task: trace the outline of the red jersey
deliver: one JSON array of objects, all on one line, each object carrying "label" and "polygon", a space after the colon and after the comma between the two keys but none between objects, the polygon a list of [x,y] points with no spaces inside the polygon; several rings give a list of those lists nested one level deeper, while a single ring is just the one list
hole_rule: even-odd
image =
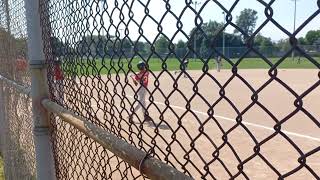
[{"label": "red jersey", "polygon": [[54,72],[55,80],[62,80],[63,79],[63,75],[62,71],[60,67],[61,66],[57,64],[55,65],[54,66]]},{"label": "red jersey", "polygon": [[148,82],[149,72],[145,70],[141,70],[135,77],[135,80],[139,82],[140,84],[142,81],[142,85],[145,87],[149,86],[148,85]]}]

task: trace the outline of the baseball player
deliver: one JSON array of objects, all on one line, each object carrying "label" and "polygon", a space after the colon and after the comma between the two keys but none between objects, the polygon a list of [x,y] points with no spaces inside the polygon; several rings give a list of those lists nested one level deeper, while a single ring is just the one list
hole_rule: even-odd
[{"label": "baseball player", "polygon": [[[187,58],[183,60],[182,65],[184,70],[186,71],[188,67],[189,59]],[[179,73],[177,72],[181,72],[181,70],[179,71],[175,71],[174,74]],[[187,76],[188,75],[184,74],[184,77],[187,78]]]},{"label": "baseball player", "polygon": [[54,62],[54,78],[56,85],[56,89],[57,95],[56,93],[57,99],[60,103],[63,103],[64,99],[64,94],[63,81],[64,77],[63,73],[61,69],[61,61],[57,59]]},{"label": "baseball player", "polygon": [[[146,114],[146,104],[145,102],[148,84],[149,72],[148,72],[146,63],[143,61],[139,61],[137,65],[137,67],[139,70],[138,74],[134,75],[134,76],[132,75],[131,77],[133,81],[136,86],[140,86],[137,93],[138,95],[138,103],[135,107],[133,111],[134,112],[141,108],[144,116],[144,120],[147,121],[151,121],[151,117]],[[132,115],[129,116],[129,121],[132,122]]]},{"label": "baseball player", "polygon": [[222,63],[221,65],[222,61],[222,57],[220,56],[221,55],[217,56],[216,62],[217,70],[219,73],[221,68]]}]

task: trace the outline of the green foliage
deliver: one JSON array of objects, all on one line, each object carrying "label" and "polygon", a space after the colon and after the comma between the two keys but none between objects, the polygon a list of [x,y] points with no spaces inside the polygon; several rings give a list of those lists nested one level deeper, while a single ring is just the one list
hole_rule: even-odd
[{"label": "green foliage", "polygon": [[299,40],[298,41],[299,45],[308,45],[308,43],[306,39],[302,37],[301,37],[297,39]]},{"label": "green foliage", "polygon": [[186,43],[183,41],[181,40],[180,39],[176,45],[177,48],[186,48]]},{"label": "green foliage", "polygon": [[54,55],[60,57],[58,56],[62,56],[71,51],[72,51],[72,49],[69,45],[68,43],[64,43],[59,39],[56,37],[51,37],[51,39],[50,39],[53,46],[53,50],[52,50]]},{"label": "green foliage", "polygon": [[147,45],[145,43],[138,41],[137,40],[134,44],[135,49],[141,54],[144,55],[147,53]]},{"label": "green foliage", "polygon": [[274,44],[271,39],[272,38],[269,38],[265,37],[260,34],[259,34],[255,37],[254,42],[254,46],[258,47],[260,52],[264,54],[272,55],[275,52],[273,46],[274,48]]},{"label": "green foliage", "polygon": [[223,45],[223,35],[225,35],[225,46],[228,47],[238,47],[243,45],[242,41],[240,36],[235,34],[230,34],[223,31],[223,23],[219,23],[215,21],[210,21],[207,23],[203,23],[201,27],[201,28],[206,35],[205,37],[201,31],[194,28],[190,33],[190,37],[192,37],[189,42],[193,48],[194,50],[194,39],[196,42],[196,52],[202,54],[200,55],[206,56],[213,53],[213,48],[218,48],[222,52],[221,48]]},{"label": "green foliage", "polygon": [[[239,16],[237,16],[236,21],[236,25],[242,29],[246,34],[250,36],[253,32],[256,24],[257,18],[258,20],[257,11],[253,10],[254,9],[245,8],[245,9],[241,11]],[[240,31],[236,30],[235,29],[235,33],[237,33]]]},{"label": "green foliage", "polygon": [[[189,57],[189,58],[194,57],[193,51],[195,50],[198,57],[207,58],[216,56],[214,49],[222,53],[223,35],[225,39],[225,47],[229,48],[227,54],[230,58],[238,56],[244,52],[240,48],[245,49],[244,44],[244,37],[235,30],[235,33],[228,33],[223,30],[224,24],[211,20],[202,24],[200,28],[196,27],[191,30],[189,34],[190,39],[186,42],[179,40],[175,45],[175,54],[168,54],[171,58],[176,57],[180,58]],[[136,41],[132,42],[128,37],[121,38],[108,35],[104,36],[91,35],[82,37],[82,39],[76,43],[76,47],[71,48],[68,42],[63,42],[56,38],[51,38],[55,48],[54,53],[61,56],[66,52],[72,55],[79,55],[83,57],[96,58],[106,58],[126,56],[128,58],[139,56],[148,57],[151,52],[151,46],[148,42]],[[289,50],[291,46],[288,39],[282,39],[277,42],[273,42],[270,37],[265,37],[261,34],[257,34],[254,40],[254,46],[262,53],[270,57],[274,57],[274,56]],[[251,35],[255,28],[257,18],[257,12],[252,9],[244,9],[237,18],[236,23],[243,31],[249,35]],[[164,36],[159,36],[154,44],[156,53],[162,57],[165,57],[169,52],[169,45],[171,46],[169,39]],[[298,39],[299,45],[305,45],[320,44],[320,30],[309,31],[305,37],[301,37]],[[25,39],[18,39],[16,44],[20,46],[27,43]],[[20,48],[22,52],[27,51]]]},{"label": "green foliage", "polygon": [[158,54],[166,54],[168,51],[169,41],[163,36],[159,36],[159,37],[155,43],[155,48]]},{"label": "green foliage", "polygon": [[187,44],[183,41],[181,40],[180,39],[176,45],[176,53],[178,57],[183,58],[187,53]]},{"label": "green foliage", "polygon": [[254,42],[254,46],[261,46],[265,47],[269,46],[273,46],[273,42],[272,42],[271,38],[269,38],[265,37],[260,34],[259,34],[255,37]]},{"label": "green foliage", "polygon": [[308,32],[307,33],[305,37],[305,40],[306,38],[308,44],[311,45],[316,44],[314,43],[320,39],[320,30],[312,30]]},{"label": "green foliage", "polygon": [[288,51],[291,47],[290,42],[289,44],[289,39],[282,39],[278,41],[276,45],[277,48],[281,51]]}]

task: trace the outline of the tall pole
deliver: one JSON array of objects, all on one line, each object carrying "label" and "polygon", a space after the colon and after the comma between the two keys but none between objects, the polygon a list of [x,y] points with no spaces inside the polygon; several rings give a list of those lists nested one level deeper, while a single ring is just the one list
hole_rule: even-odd
[{"label": "tall pole", "polygon": [[[34,142],[35,146],[36,164],[36,169],[37,179],[56,180],[55,173],[53,155],[50,141],[49,118],[49,114],[41,104],[41,100],[49,97],[49,93],[48,88],[46,75],[45,56],[43,50],[42,31],[41,27],[40,22],[39,4],[47,3],[47,0],[25,0],[25,5],[27,21],[28,43],[28,50],[29,62],[31,73],[31,95],[32,99],[33,125]],[[49,8],[46,5],[45,8]]]},{"label": "tall pole", "polygon": [[100,22],[101,34],[104,38],[104,32],[103,23],[104,25],[103,16],[103,11],[102,13],[103,9],[103,5],[102,4],[103,2],[98,1],[98,4],[100,16]]},{"label": "tall pole", "polygon": [[[223,45],[223,54],[225,57],[225,31],[224,33],[225,29],[224,28],[223,33],[223,43],[222,41]],[[225,21],[225,12],[224,11],[222,12],[224,21],[223,20],[223,24],[224,26],[226,22]]]},{"label": "tall pole", "polygon": [[[194,56],[194,60],[196,60],[196,50],[197,46],[196,41],[197,36],[196,38],[196,33],[195,31],[194,38],[194,52],[195,50]],[[195,21],[196,21],[197,13],[197,5],[200,5],[201,3],[197,1],[193,2],[192,3],[194,4],[196,13],[195,17]]]},{"label": "tall pole", "polygon": [[[293,34],[295,32],[296,28],[296,4],[297,0],[294,0],[294,21]],[[295,58],[295,50],[293,50],[292,55],[292,60],[296,59]]]},{"label": "tall pole", "polygon": [[123,30],[125,29],[121,28],[119,29],[120,33],[120,38],[119,36],[120,39],[120,41],[123,33]]}]

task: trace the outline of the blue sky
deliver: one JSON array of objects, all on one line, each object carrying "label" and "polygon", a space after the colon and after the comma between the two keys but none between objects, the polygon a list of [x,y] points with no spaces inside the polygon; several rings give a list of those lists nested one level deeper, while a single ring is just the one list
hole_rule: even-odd
[{"label": "blue sky", "polygon": [[[93,31],[93,34],[98,34],[98,30],[102,22],[105,26],[110,27],[108,31],[111,35],[115,35],[116,29],[121,29],[121,36],[124,36],[125,25],[121,23],[119,18],[120,10],[114,10],[115,4],[113,0],[106,0],[106,4],[98,6],[98,0],[94,0],[92,6],[92,11],[93,15],[99,14],[98,15],[89,19],[87,24],[91,24],[90,31]],[[153,41],[158,33],[157,24],[152,21],[151,18],[146,18],[142,24],[142,21],[146,14],[144,6],[140,3],[146,4],[149,0],[128,0],[128,4],[131,5],[131,9],[133,13],[133,18],[143,29],[143,33],[149,40]],[[294,0],[276,0],[272,6],[274,14],[273,17],[277,22],[291,32],[293,31]],[[186,2],[191,0],[169,0],[169,4],[171,5],[171,9],[177,16],[181,15],[181,20],[183,24],[182,29],[188,34],[193,27],[195,27],[195,14],[189,8],[183,12],[183,10],[186,6]],[[222,9],[212,0],[198,0],[201,4],[196,7],[199,12],[201,7],[204,7],[201,11],[201,16],[204,22],[212,20],[223,22],[223,18]],[[239,0],[232,13],[233,17],[233,22],[235,22],[236,18],[244,8],[250,8],[256,10],[258,13],[258,18],[256,28],[266,19],[264,12],[265,7],[258,0]],[[318,9],[317,0],[297,0],[297,13],[296,26],[297,28]],[[181,39],[186,41],[186,36],[180,32],[174,36],[174,34],[177,30],[176,25],[177,21],[171,14],[167,14],[161,23],[163,32],[171,38],[174,37],[174,43]],[[149,13],[156,21],[160,22],[162,17],[166,12],[166,3],[162,0],[151,0],[148,5]],[[271,23],[268,23],[261,31],[262,35],[269,37],[273,40],[276,41],[280,39],[287,38],[287,36]],[[129,20],[129,7],[124,7],[121,11],[124,13],[123,22],[128,23],[128,30],[129,35],[132,40],[137,40],[139,36],[139,27]],[[320,29],[320,15],[317,15],[297,36],[299,37],[304,36],[310,30],[315,30]],[[218,0],[226,9],[230,9],[235,0]],[[103,14],[98,12],[97,8],[106,9],[110,14],[113,9],[113,13],[108,15],[105,11]],[[233,32],[233,27],[228,26],[226,30],[228,32]],[[118,7],[122,6],[122,0],[118,0]],[[93,21],[97,22],[96,29],[93,28]],[[113,26],[110,26],[110,20],[113,20]],[[107,31],[100,31],[101,34],[105,34]],[[271,0],[264,0],[268,3]],[[204,2],[208,2],[208,3],[204,6]],[[145,41],[143,39],[138,40]]]}]

